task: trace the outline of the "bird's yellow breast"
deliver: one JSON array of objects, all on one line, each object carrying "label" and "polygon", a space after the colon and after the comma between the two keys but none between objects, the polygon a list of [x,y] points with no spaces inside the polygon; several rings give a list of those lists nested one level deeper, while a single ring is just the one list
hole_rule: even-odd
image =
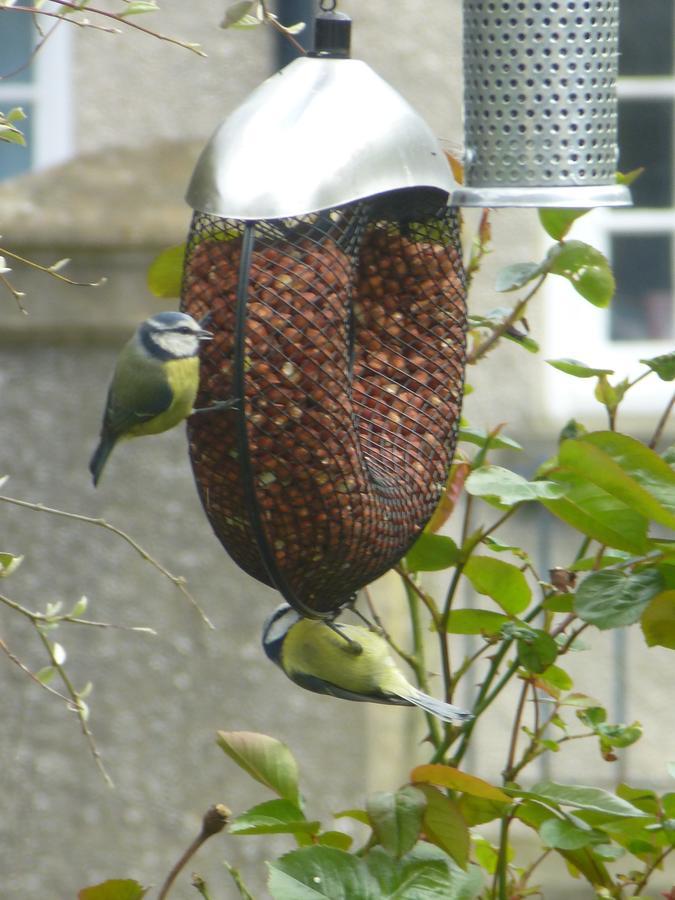
[{"label": "bird's yellow breast", "polygon": [[170,405],[167,409],[150,420],[140,423],[129,430],[128,435],[135,436],[160,433],[174,427],[191,414],[199,386],[199,360],[197,356],[167,361],[162,366],[162,374],[172,391],[172,400]]},{"label": "bird's yellow breast", "polygon": [[348,643],[323,622],[303,618],[290,629],[284,641],[282,653],[283,668],[290,672],[314,674],[331,683],[352,692],[360,694],[379,691],[383,689],[396,689],[402,679],[388,653],[388,649],[381,637],[370,633],[367,629],[348,625],[340,625],[340,630],[362,647],[362,653],[356,654]]}]

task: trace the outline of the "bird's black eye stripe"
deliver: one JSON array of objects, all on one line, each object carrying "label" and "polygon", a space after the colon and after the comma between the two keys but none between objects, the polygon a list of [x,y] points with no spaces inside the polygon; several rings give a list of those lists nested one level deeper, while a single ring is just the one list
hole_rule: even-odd
[{"label": "bird's black eye stripe", "polygon": [[193,333],[192,329],[188,327],[181,327],[177,329],[176,329],[178,333],[188,335]]}]

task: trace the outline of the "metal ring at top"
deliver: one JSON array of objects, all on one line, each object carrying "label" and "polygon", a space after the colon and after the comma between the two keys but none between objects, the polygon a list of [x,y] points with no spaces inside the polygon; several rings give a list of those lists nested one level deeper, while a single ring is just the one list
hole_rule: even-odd
[{"label": "metal ring at top", "polygon": [[324,12],[331,12],[335,10],[337,4],[337,0],[319,0],[320,9]]}]

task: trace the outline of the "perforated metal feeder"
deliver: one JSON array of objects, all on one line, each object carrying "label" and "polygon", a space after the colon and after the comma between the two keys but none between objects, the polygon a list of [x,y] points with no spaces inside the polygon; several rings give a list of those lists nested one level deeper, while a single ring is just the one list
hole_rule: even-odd
[{"label": "perforated metal feeder", "polygon": [[234,396],[241,398],[237,409],[195,417],[189,427],[191,461],[204,509],[224,548],[245,571],[278,590],[301,614],[327,617],[354,598],[356,591],[389,569],[408,550],[431,515],[445,483],[454,445],[462,395],[465,348],[465,293],[456,212],[446,204],[455,182],[431,131],[402,98],[362,62],[347,58],[349,21],[335,13],[317,19],[317,56],[298,59],[261,85],[217,130],[199,159],[186,197],[195,211],[189,235],[181,307],[199,319],[207,317],[215,337],[204,349],[199,407]]},{"label": "perforated metal feeder", "polygon": [[454,193],[452,202],[458,205],[492,207],[508,206],[568,207],[623,206],[631,204],[630,190],[616,182],[618,159],[617,132],[617,99],[619,0],[464,0],[464,85],[465,184]]}]

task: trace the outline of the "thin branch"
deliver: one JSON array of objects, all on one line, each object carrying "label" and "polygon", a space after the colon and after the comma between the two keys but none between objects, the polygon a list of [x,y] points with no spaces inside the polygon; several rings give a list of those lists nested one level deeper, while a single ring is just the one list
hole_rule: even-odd
[{"label": "thin branch", "polygon": [[147,562],[174,584],[195,608],[206,625],[212,629],[216,628],[187,588],[187,583],[185,577],[174,575],[149,554],[144,548],[125,532],[101,518],[96,518],[69,512],[39,504],[29,502],[6,496],[0,495],[0,502],[4,502],[28,509],[70,519],[92,525],[98,526],[117,535],[128,544]]},{"label": "thin branch", "polygon": [[[206,57],[206,53],[200,49],[198,44],[183,41],[149,29],[121,15],[90,6],[84,7],[68,0],[52,0],[58,5],[81,13],[86,12],[101,16],[158,39],[187,49],[202,57]],[[34,15],[43,15],[60,19],[81,27],[89,27],[113,33],[121,33],[121,29],[109,28],[93,23],[88,20],[79,21],[69,17],[68,13],[51,13],[41,8],[21,6],[23,7],[11,7],[12,11],[27,12]]]},{"label": "thin branch", "polygon": [[435,628],[440,628],[440,613],[432,597],[425,592],[414,580],[410,575],[401,565],[396,565],[394,569],[404,582],[407,587],[414,591],[425,606],[431,617]]},{"label": "thin branch", "polygon": [[515,306],[510,313],[504,320],[494,327],[490,334],[467,356],[467,365],[473,364],[483,357],[518,320],[522,317],[529,302],[544,282],[547,273],[544,273],[536,282],[533,288]]},{"label": "thin branch", "polygon": [[74,286],[99,287],[106,283],[107,279],[104,276],[95,282],[80,282],[63,275],[52,266],[45,266],[33,260],[23,257],[16,253],[0,246],[0,254],[10,257],[30,267],[49,275],[70,285]]},{"label": "thin branch", "polygon": [[8,657],[14,663],[40,687],[59,698],[70,706],[70,699],[41,680],[17,657],[10,651],[4,640],[0,638],[0,648]]},{"label": "thin branch", "polygon": [[263,12],[263,19],[267,22],[280,34],[287,39],[297,52],[303,56],[307,55],[307,51],[288,29],[278,21],[278,17],[269,12],[266,0],[261,0],[261,5]]},{"label": "thin branch", "polygon": [[675,850],[675,846],[671,845],[663,850],[661,854],[646,867],[644,872],[640,876],[632,896],[635,897],[640,896],[656,868],[660,866],[670,853]]},{"label": "thin branch", "polygon": [[[412,578],[410,582],[404,581],[408,603],[413,641],[414,655],[417,661],[416,673],[419,687],[424,691],[429,693],[425,656],[424,638],[419,615],[419,594],[413,588]],[[429,713],[425,714],[432,742],[435,748],[439,747],[442,741],[439,723],[436,718]]]},{"label": "thin branch", "polygon": [[675,403],[675,392],[674,392],[661,417],[658,423],[654,433],[648,445],[652,449],[654,449],[658,443],[664,430],[671,412]]},{"label": "thin branch", "polygon": [[524,681],[522,687],[514,718],[506,764],[503,773],[504,781],[511,781],[515,762],[515,756],[522,723],[522,719],[525,706],[525,702],[530,686],[530,681]]},{"label": "thin branch", "polygon": [[417,659],[411,654],[406,651],[392,638],[390,634],[384,626],[374,606],[369,588],[365,587],[364,592],[371,617],[385,640],[398,656],[410,666],[417,676],[419,667]]},{"label": "thin branch", "polygon": [[208,809],[203,818],[200,832],[184,852],[169,873],[158,895],[158,900],[165,900],[175,880],[190,859],[210,837],[222,831],[226,825],[231,814],[230,810],[223,804],[216,804]]},{"label": "thin branch", "polygon": [[20,299],[25,296],[25,293],[16,289],[4,274],[0,274],[0,282],[13,296],[21,313],[27,316],[27,311]]},{"label": "thin branch", "polygon": [[96,765],[109,786],[114,788],[114,783],[103,762],[93,735],[87,723],[86,709],[80,696],[74,687],[67,673],[56,657],[52,645],[37,622],[33,620],[33,625],[39,636],[49,656],[51,664],[58,673],[70,697],[71,707],[77,714],[82,732],[89,746]]}]

